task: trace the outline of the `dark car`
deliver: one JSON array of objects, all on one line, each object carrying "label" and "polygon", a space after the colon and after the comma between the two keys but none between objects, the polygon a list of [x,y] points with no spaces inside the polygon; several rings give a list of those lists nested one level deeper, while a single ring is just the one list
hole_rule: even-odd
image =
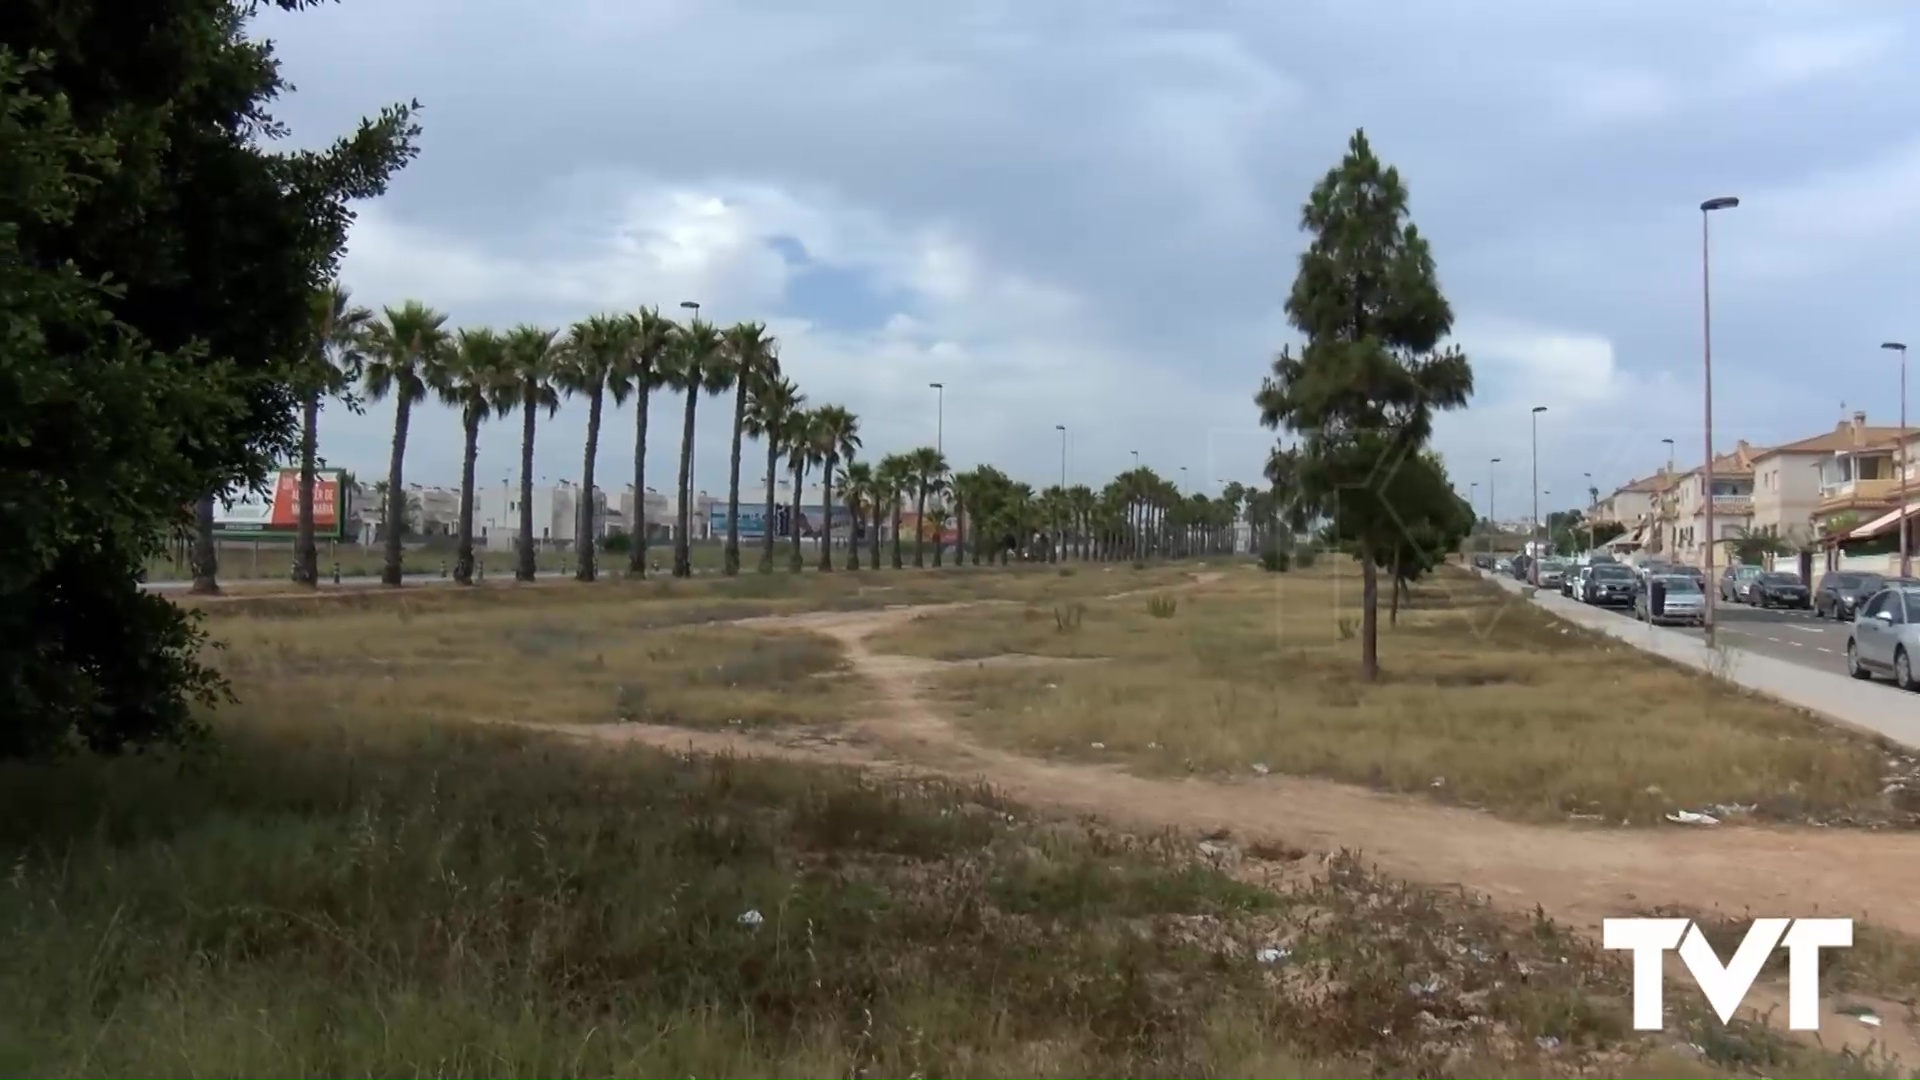
[{"label": "dark car", "polygon": [[1747,597],[1750,602],[1762,608],[1779,607],[1798,609],[1808,609],[1811,605],[1810,592],[1797,575],[1781,572],[1768,572],[1762,574],[1747,586]]},{"label": "dark car", "polygon": [[1886,586],[1886,577],[1874,572],[1829,572],[1823,576],[1812,598],[1812,610],[1816,617],[1851,622],[1860,606]]},{"label": "dark car", "polygon": [[1530,569],[1533,561],[1532,557],[1525,554],[1515,555],[1511,562],[1511,573],[1516,580],[1525,581],[1531,580]]},{"label": "dark car", "polygon": [[1634,595],[1637,579],[1632,570],[1618,564],[1608,563],[1592,565],[1585,579],[1581,599],[1588,604],[1611,607],[1632,607],[1634,600]]}]

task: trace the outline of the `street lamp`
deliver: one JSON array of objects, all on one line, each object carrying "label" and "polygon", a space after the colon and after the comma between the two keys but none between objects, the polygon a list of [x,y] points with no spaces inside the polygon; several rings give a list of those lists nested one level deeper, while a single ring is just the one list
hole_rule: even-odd
[{"label": "street lamp", "polygon": [[[683,536],[689,544],[693,521],[692,496],[694,452],[690,444],[687,448],[688,469],[686,487],[676,491],[677,517],[675,524],[675,576],[679,575],[681,568],[677,555]],[[697,325],[702,304],[688,300],[680,302],[680,308],[692,311],[691,322]],[[689,389],[689,396],[698,393],[697,389]]]},{"label": "street lamp", "polygon": [[1900,426],[1898,463],[1899,473],[1899,500],[1900,506],[1899,527],[1900,577],[1905,578],[1911,577],[1911,563],[1907,516],[1908,490],[1907,470],[1906,361],[1907,346],[1900,342],[1889,341],[1882,344],[1881,349],[1897,351],[1900,358]]},{"label": "street lamp", "polygon": [[1139,469],[1139,450],[1130,450],[1133,460],[1133,465],[1135,469]]},{"label": "street lamp", "polygon": [[1597,510],[1597,489],[1592,485],[1592,472],[1584,472],[1583,475],[1588,484],[1588,491],[1590,500],[1587,518],[1589,540],[1588,551],[1590,556],[1595,547],[1594,539],[1595,533],[1593,515]]},{"label": "street lamp", "polygon": [[1501,463],[1502,458],[1492,457],[1489,463],[1489,478],[1488,551],[1489,555],[1495,555],[1494,533],[1497,528],[1496,519],[1496,507],[1495,500],[1496,496],[1495,479],[1496,471],[1494,467]]},{"label": "street lamp", "polygon": [[1539,584],[1539,560],[1540,550],[1539,531],[1541,522],[1539,510],[1540,491],[1538,484],[1538,416],[1548,409],[1544,406],[1536,406],[1531,409],[1532,453],[1533,519],[1530,534],[1534,540],[1535,548],[1529,562],[1529,576],[1533,585],[1537,588]]},{"label": "street lamp", "polygon": [[1715,533],[1713,479],[1712,378],[1709,221],[1711,212],[1739,207],[1739,199],[1731,196],[1709,198],[1700,204],[1702,216],[1702,311],[1703,318],[1704,438],[1703,490],[1705,509],[1705,532],[1704,571],[1707,585],[1703,633],[1709,649],[1715,645],[1715,613],[1718,590],[1714,582]]},{"label": "street lamp", "polygon": [[1666,472],[1660,494],[1659,526],[1668,529],[1669,535],[1663,540],[1660,551],[1670,556],[1678,538],[1671,534],[1677,531],[1677,524],[1669,524],[1668,520],[1673,496],[1673,475],[1675,468],[1675,441],[1671,438],[1662,438],[1661,442],[1666,445],[1668,457]]},{"label": "street lamp", "polygon": [[1055,428],[1060,434],[1061,447],[1060,452],[1060,483],[1063,491],[1067,484],[1067,456],[1068,428],[1062,424],[1056,424]]},{"label": "street lamp", "polygon": [[928,384],[930,388],[935,389],[937,394],[936,435],[936,453],[943,453],[944,397],[944,383],[935,381]]}]

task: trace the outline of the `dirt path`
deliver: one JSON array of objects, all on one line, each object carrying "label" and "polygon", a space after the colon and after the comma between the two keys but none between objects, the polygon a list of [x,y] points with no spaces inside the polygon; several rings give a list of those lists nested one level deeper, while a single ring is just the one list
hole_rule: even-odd
[{"label": "dirt path", "polygon": [[[1227,830],[1243,843],[1261,840],[1324,852],[1352,849],[1390,875],[1441,886],[1461,885],[1513,910],[1532,911],[1537,904],[1557,919],[1598,935],[1601,919],[1661,905],[1760,916],[1848,915],[1920,937],[1920,834],[1812,828],[1746,827],[1626,829],[1533,825],[1312,778],[1272,776],[1233,781],[1142,777],[1102,765],[1040,760],[975,743],[931,707],[925,692],[929,678],[947,666],[939,661],[873,652],[867,639],[940,606],[857,612],[826,612],[747,619],[734,625],[809,631],[838,639],[855,670],[875,686],[873,714],[833,736],[776,734],[749,736],[646,725],[544,726],[560,734],[673,749],[760,755],[985,781],[1015,800],[1145,829]],[[1913,1061],[1920,1046],[1888,1016],[1889,1026],[1876,1034]],[[1218,579],[1198,574],[1196,585]]]}]

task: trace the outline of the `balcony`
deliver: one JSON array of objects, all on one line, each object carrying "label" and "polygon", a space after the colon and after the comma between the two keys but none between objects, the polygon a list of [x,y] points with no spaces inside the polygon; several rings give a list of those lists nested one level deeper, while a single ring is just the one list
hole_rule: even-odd
[{"label": "balcony", "polygon": [[1753,500],[1751,494],[1717,494],[1712,497],[1713,510],[1716,516],[1750,516],[1753,509]]},{"label": "balcony", "polygon": [[1899,481],[1893,478],[1852,480],[1823,484],[1814,511],[1817,515],[1856,509],[1871,509],[1891,506],[1898,499]]}]

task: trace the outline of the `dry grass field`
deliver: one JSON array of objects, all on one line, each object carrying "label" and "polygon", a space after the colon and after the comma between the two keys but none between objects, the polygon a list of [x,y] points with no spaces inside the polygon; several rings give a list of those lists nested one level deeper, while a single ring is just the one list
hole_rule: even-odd
[{"label": "dry grass field", "polygon": [[957,662],[1015,653],[1064,658],[1074,663],[1009,666],[956,664],[938,680],[947,707],[981,738],[1026,752],[1112,762],[1153,773],[1247,774],[1252,771],[1313,775],[1484,808],[1515,818],[1657,824],[1672,810],[1751,806],[1742,816],[1765,820],[1879,825],[1920,823],[1920,806],[1882,795],[1892,750],[1878,742],[1562,624],[1479,581],[1453,575],[1422,586],[1396,626],[1381,626],[1382,681],[1370,686],[1357,681],[1358,587],[1351,568],[1325,565],[1288,574],[1236,574],[1208,587],[1162,598],[1091,599],[929,613],[874,644],[882,650]]},{"label": "dry grass field", "polygon": [[[990,599],[1000,605],[937,608],[872,646],[966,658],[1015,652],[1107,658],[1027,670],[959,667],[942,676],[973,728],[1012,745],[1078,755],[1107,732],[1106,758],[1157,771],[1168,753],[1231,770],[1252,761],[1337,775],[1381,749],[1382,775],[1420,778],[1429,760],[1472,761],[1439,736],[1476,740],[1467,710],[1577,684],[1581,670],[1668,688],[1646,665],[1504,617],[1483,640],[1443,620],[1487,614],[1460,594],[1451,613],[1428,597],[1383,641],[1391,678],[1350,704],[1330,699],[1354,653],[1328,603],[1332,579],[1239,571],[1194,588],[1190,567],[1073,567],[618,583],[216,601],[205,608],[239,701],[212,716],[213,744],[193,751],[0,769],[0,1075],[827,1076],[1886,1076],[1894,1067],[1871,1054],[1829,1053],[1743,1022],[1724,1028],[1683,995],[1672,996],[1673,1030],[1653,1037],[1628,1031],[1628,966],[1552,921],[1382,876],[1358,862],[1230,836],[1130,833],[1016,804],[969,783],[881,780],[842,769],[581,742],[512,726],[513,720],[617,731],[624,720],[716,731],[832,726],[872,712],[868,682],[840,639],[789,627],[723,625],[741,617]],[[1322,724],[1440,701],[1451,724],[1416,741],[1411,715],[1295,752],[1258,730],[1278,712],[1273,668],[1300,679],[1286,694]],[[1672,686],[1721,720],[1696,746],[1739,746],[1740,724],[1815,747],[1804,721],[1734,698],[1742,713],[1674,673]],[[1488,802],[1525,817],[1547,812],[1511,769],[1457,766],[1452,784],[1481,784]],[[1840,794],[1857,748],[1846,742],[1806,783],[1809,809],[1856,804]],[[1854,964],[1863,987],[1905,977],[1904,938]],[[1516,648],[1518,678],[1481,681],[1477,706],[1462,696]],[[1105,701],[1116,727],[1078,728],[1094,710],[1064,700]],[[1746,748],[1752,767],[1786,774],[1786,756]],[[1529,734],[1542,769],[1571,760]],[[1020,715],[997,721],[982,702],[995,693]],[[1209,671],[1224,690],[1192,696]],[[1306,714],[1285,730],[1309,738]]]}]

